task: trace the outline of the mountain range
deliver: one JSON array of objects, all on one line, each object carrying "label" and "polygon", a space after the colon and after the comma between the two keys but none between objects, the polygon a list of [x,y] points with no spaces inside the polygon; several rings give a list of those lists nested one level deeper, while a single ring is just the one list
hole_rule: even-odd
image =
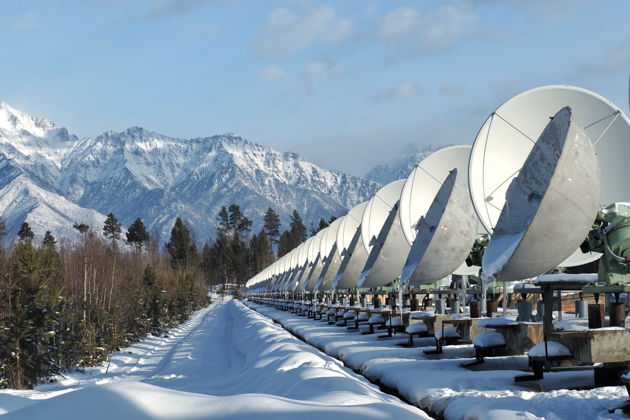
[{"label": "mountain range", "polygon": [[261,230],[263,213],[271,206],[280,214],[283,228],[287,228],[291,211],[297,209],[307,225],[314,224],[322,217],[339,216],[355,205],[371,197],[379,187],[382,177],[371,180],[321,168],[290,152],[282,153],[231,134],[186,139],[169,137],[135,126],[121,132],[109,131],[94,137],[81,138],[45,119],[32,116],[0,102],[0,211],[9,229],[4,243],[12,243],[22,222],[29,222],[39,242],[47,229],[60,239],[73,241],[80,236],[71,226],[75,223],[86,223],[97,233],[101,231],[106,213],[113,212],[126,228],[138,217],[142,218],[150,231],[159,235],[162,242],[167,241],[176,218],[180,217],[191,227],[198,243],[214,237],[217,214],[221,206],[236,202],[253,221],[253,232]]},{"label": "mountain range", "polygon": [[384,162],[375,166],[365,175],[365,179],[373,181],[379,184],[384,185],[388,183],[399,179],[406,178],[419,162],[433,152],[446,146],[429,145],[421,148],[414,144],[409,144],[403,151]]}]

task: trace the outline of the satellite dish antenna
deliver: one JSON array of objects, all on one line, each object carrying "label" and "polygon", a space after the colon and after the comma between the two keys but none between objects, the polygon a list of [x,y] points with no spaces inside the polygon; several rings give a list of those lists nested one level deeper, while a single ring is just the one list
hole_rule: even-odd
[{"label": "satellite dish antenna", "polygon": [[297,257],[297,251],[298,250],[294,249],[288,253],[284,267],[284,270],[277,283],[276,284],[275,290],[282,291],[284,290],[285,285],[289,280],[293,274],[293,270],[295,266]]},{"label": "satellite dish antenna", "polygon": [[306,241],[300,244],[295,248],[296,254],[293,265],[292,273],[286,285],[286,290],[293,292],[297,286],[297,284],[303,271],[306,260],[306,256],[307,246]]},{"label": "satellite dish antenna", "polygon": [[306,269],[307,271],[302,280],[301,289],[307,291],[312,291],[323,266],[319,250],[322,238],[328,228],[324,228],[315,235],[309,245],[308,250],[308,265]]},{"label": "satellite dish antenna", "polygon": [[571,255],[587,235],[599,210],[600,196],[599,166],[594,146],[586,133],[572,118],[570,107],[563,107],[550,121],[534,145],[518,175],[511,183],[507,192],[506,200],[497,222],[490,242],[484,253],[482,266],[484,282],[494,279],[501,281],[511,281],[524,279],[542,274],[554,268]]},{"label": "satellite dish antenna", "polygon": [[[398,202],[406,179],[402,179],[390,183],[380,189],[368,203],[362,217],[361,226],[361,237],[364,246],[368,251],[368,257],[357,282],[358,287],[376,287],[389,283],[397,278],[400,273],[400,267],[391,261],[401,250],[392,248],[390,244],[404,241],[398,220]],[[390,233],[392,237],[387,241]]]},{"label": "satellite dish antenna", "polygon": [[[392,249],[397,246],[399,254],[392,252],[392,261],[398,267],[399,273],[406,261],[417,234],[416,224],[427,212],[442,184],[452,169],[456,169],[459,175],[458,182],[468,186],[468,169],[471,146],[467,145],[458,145],[444,148],[433,153],[421,161],[406,179],[400,198],[399,209],[399,221],[405,241],[392,244]],[[469,267],[463,262],[453,274],[467,275],[472,274],[478,274],[479,268]],[[486,233],[481,224],[478,220],[478,233]]]},{"label": "satellite dish antenna", "polygon": [[337,235],[337,250],[342,260],[332,285],[334,289],[349,289],[356,286],[358,277],[367,259],[368,253],[361,238],[361,231],[360,226],[364,211],[369,203],[366,201],[356,206],[350,210],[340,225]]},{"label": "satellite dish antenna", "polygon": [[[471,151],[469,171],[470,194],[476,211],[486,230],[492,232],[503,208],[507,189],[511,182],[518,174],[526,159],[550,118],[565,106],[571,106],[573,120],[582,127],[593,143],[600,164],[602,184],[600,205],[604,206],[614,202],[627,201],[630,194],[630,185],[627,181],[627,158],[630,154],[630,122],[619,108],[601,96],[582,88],[567,86],[544,86],[520,93],[503,104],[493,112],[480,129]],[[559,265],[564,266],[580,265],[596,260],[601,255],[597,253],[583,253],[578,250]]]},{"label": "satellite dish antenna", "polygon": [[425,217],[421,218],[418,224],[418,232],[410,251],[401,275],[401,285],[431,284],[442,279],[451,274],[465,261],[475,241],[478,231],[478,220],[471,202],[467,186],[461,182],[457,182],[458,174],[457,169],[453,169],[446,178],[435,196]]},{"label": "satellite dish antenna", "polygon": [[336,249],[336,241],[338,229],[346,216],[342,216],[331,223],[324,235],[320,243],[320,247],[319,251],[322,256],[322,269],[319,276],[316,281],[314,291],[323,290],[328,290],[332,289],[332,281],[337,272],[342,259]]},{"label": "satellite dish antenna", "polygon": [[308,262],[308,249],[311,243],[314,239],[314,237],[308,237],[303,243],[299,245],[298,265],[297,267],[296,274],[293,278],[290,287],[290,291],[296,291],[307,274]]}]

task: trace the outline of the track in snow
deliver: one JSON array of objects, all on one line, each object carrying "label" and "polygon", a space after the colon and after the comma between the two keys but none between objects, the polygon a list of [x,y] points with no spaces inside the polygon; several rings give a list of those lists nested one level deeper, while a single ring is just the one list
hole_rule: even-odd
[{"label": "track in snow", "polygon": [[216,303],[195,313],[189,321],[172,330],[164,337],[150,337],[113,356],[107,373],[107,365],[74,373],[55,383],[40,386],[34,391],[0,391],[0,411],[6,412],[5,418],[26,419],[62,418],[67,419],[183,419],[228,418],[319,419],[325,416],[336,418],[429,418],[422,411],[381,392],[363,378],[343,367],[341,363],[300,341],[269,319],[235,301]]}]

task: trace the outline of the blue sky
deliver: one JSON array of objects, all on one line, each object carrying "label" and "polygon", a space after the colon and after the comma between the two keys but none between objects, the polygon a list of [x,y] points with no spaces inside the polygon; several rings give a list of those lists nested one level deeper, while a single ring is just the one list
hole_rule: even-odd
[{"label": "blue sky", "polygon": [[341,0],[333,1],[293,0],[0,0],[0,100],[26,112],[51,119],[82,137],[136,125],[175,137],[195,137],[231,132],[283,151],[294,151],[322,166],[361,175],[374,165],[404,150],[410,144],[470,144],[488,114],[515,93],[544,84],[573,84],[593,90],[627,110],[630,61],[630,1],[509,0]]}]

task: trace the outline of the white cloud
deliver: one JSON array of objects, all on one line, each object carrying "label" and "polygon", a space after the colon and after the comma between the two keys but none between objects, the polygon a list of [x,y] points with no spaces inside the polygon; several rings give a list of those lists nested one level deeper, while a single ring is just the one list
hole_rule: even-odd
[{"label": "white cloud", "polygon": [[420,89],[418,85],[414,83],[409,81],[405,81],[396,86],[376,94],[368,98],[373,101],[379,102],[401,100],[405,100],[410,99],[418,95]]},{"label": "white cloud", "polygon": [[286,71],[276,66],[270,66],[260,70],[259,75],[262,80],[267,83],[275,83],[287,79],[288,75]]},{"label": "white cloud", "polygon": [[335,10],[328,6],[317,6],[307,10],[302,15],[285,8],[277,9],[269,13],[264,30],[256,42],[257,50],[266,57],[275,58],[282,57],[312,45],[330,42],[338,42],[348,37],[353,26],[352,20],[338,16]]},{"label": "white cloud", "polygon": [[328,75],[336,73],[339,70],[337,65],[333,61],[329,60],[310,60],[307,64],[304,70],[304,75],[311,77],[315,77]]},{"label": "white cloud", "polygon": [[475,34],[475,25],[478,17],[475,11],[468,3],[458,2],[442,6],[434,10],[424,13],[415,8],[409,7],[401,7],[390,12],[382,19],[378,27],[378,35],[385,40],[392,53],[396,55],[416,55],[426,53],[432,53],[448,49]]}]

